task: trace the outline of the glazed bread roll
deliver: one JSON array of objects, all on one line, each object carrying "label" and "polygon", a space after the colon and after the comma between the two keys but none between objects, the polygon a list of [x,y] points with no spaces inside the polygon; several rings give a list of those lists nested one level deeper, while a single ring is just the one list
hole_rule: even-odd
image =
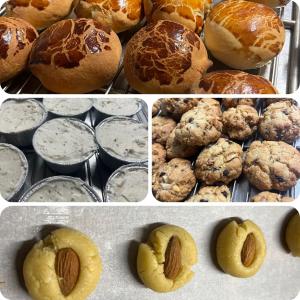
[{"label": "glazed bread roll", "polygon": [[121,44],[117,35],[111,30],[103,26],[99,22],[89,19],[82,19],[72,20],[71,19],[61,21],[53,25],[41,34],[39,38],[34,45],[30,58],[30,68],[33,74],[41,81],[45,88],[57,93],[84,93],[93,91],[102,87],[109,83],[113,78],[118,69],[121,53]]},{"label": "glazed bread roll", "polygon": [[192,31],[180,24],[166,20],[149,24],[136,33],[131,39],[127,45],[124,60],[124,67],[125,75],[131,87],[141,93],[187,93],[198,82],[206,71],[213,63],[208,59],[206,49],[200,37]]},{"label": "glazed bread roll", "polygon": [[204,22],[204,18],[206,14],[209,10],[212,4],[212,0],[154,0],[144,0],[144,8],[146,17],[149,22],[161,20],[168,20],[180,23],[188,28],[193,31],[200,33],[202,29]]},{"label": "glazed bread roll", "polygon": [[279,7],[287,5],[290,1],[291,0],[250,0],[253,2],[259,3],[275,8],[275,7]]},{"label": "glazed bread roll", "polygon": [[37,31],[29,23],[24,20],[17,18],[0,17],[0,83],[10,79],[15,76],[19,73],[26,68],[27,63],[30,52],[32,48],[33,43],[38,36]]},{"label": "glazed bread roll", "polygon": [[8,0],[6,6],[7,16],[18,17],[24,19],[34,26],[38,30],[46,28],[58,21],[68,16],[71,12],[74,6],[77,4],[78,0]]},{"label": "glazed bread roll", "polygon": [[284,25],[273,9],[267,6],[248,1],[238,0],[227,0],[215,5],[207,17],[204,30],[205,44],[213,56],[223,63],[232,68],[243,70],[258,68],[263,66],[280,53],[284,43],[285,37]]},{"label": "glazed bread roll", "polygon": [[135,26],[141,21],[143,17],[142,8],[142,0],[127,0],[123,1],[117,0],[118,1],[110,0],[81,0],[75,10],[76,15],[81,18],[90,18],[100,22],[105,25],[111,28],[116,32],[122,32],[130,29]]},{"label": "glazed bread roll", "polygon": [[193,90],[194,93],[206,94],[276,94],[277,92],[276,88],[266,79],[260,76],[251,74],[236,70],[226,70],[222,71],[217,71],[208,73],[204,76],[200,82],[198,89]]}]

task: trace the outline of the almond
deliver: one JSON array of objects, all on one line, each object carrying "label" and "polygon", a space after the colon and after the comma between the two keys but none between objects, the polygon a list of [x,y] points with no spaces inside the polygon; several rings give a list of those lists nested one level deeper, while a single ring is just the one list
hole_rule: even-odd
[{"label": "almond", "polygon": [[249,267],[252,263],[254,260],[256,253],[256,242],[255,237],[253,233],[249,233],[243,245],[243,247],[241,253],[241,258],[242,262],[245,267]]},{"label": "almond", "polygon": [[165,252],[165,256],[164,271],[166,278],[174,280],[178,275],[181,269],[181,246],[179,238],[177,236],[173,236],[169,241],[167,248]]},{"label": "almond", "polygon": [[69,248],[62,248],[56,253],[55,266],[55,271],[58,278],[59,285],[61,291],[64,296],[68,296],[72,292],[75,287],[77,283],[80,271],[80,262],[79,258],[77,254],[73,249]]}]

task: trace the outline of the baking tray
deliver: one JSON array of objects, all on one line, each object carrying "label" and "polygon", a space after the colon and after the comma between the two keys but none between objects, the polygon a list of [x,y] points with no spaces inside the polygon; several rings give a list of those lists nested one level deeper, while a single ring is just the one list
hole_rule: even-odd
[{"label": "baking tray", "polygon": [[[90,158],[79,171],[68,175],[81,178],[85,182],[94,189],[102,201],[104,201],[103,192],[104,192],[104,188],[108,179],[114,170],[108,168],[102,161],[100,157],[98,152]],[[25,191],[40,180],[53,176],[58,176],[62,174],[55,172],[49,168],[44,160],[38,156],[32,147],[26,147],[24,148],[20,148],[24,153],[28,161],[29,167],[28,175],[25,184]],[[133,118],[139,121],[145,123],[148,127],[148,111],[147,104],[142,100],[140,100],[142,108],[138,113],[133,116]],[[94,108],[89,111],[85,122],[93,128],[97,127],[96,126],[95,121],[95,113]],[[0,142],[5,142],[5,138],[0,134]]]},{"label": "baking tray", "polygon": [[[250,70],[249,73],[258,74],[270,80],[278,89],[282,94],[294,92],[299,86],[300,76],[299,72],[300,62],[299,54],[300,36],[300,25],[299,8],[294,2],[290,2],[286,7],[277,9],[276,11],[283,21],[285,27],[286,39],[284,47],[281,53],[266,66],[256,70]],[[1,85],[4,91],[11,94],[42,94],[51,93],[42,86],[38,79],[33,76],[29,71],[25,71],[20,75],[11,80],[6,82]],[[119,34],[119,35],[123,48],[123,52],[120,67],[115,77],[109,85],[94,92],[94,93],[111,94],[133,94],[138,93],[129,86],[124,74],[122,61],[123,61],[124,50],[128,41],[134,33],[134,30]],[[5,8],[0,9],[0,15],[5,15]],[[216,3],[220,1],[213,1]],[[141,26],[146,22],[144,21]]]},{"label": "baking tray", "polygon": [[[95,291],[88,299],[93,300],[137,300],[148,300],[152,299],[163,300],[201,299],[210,300],[222,299],[227,300],[289,300],[294,299],[299,291],[300,259],[295,257],[288,253],[284,245],[282,237],[287,220],[292,210],[288,207],[208,207],[122,207],[118,206],[110,207],[12,207],[5,209],[0,218],[0,254],[2,258],[0,264],[0,289],[4,296],[12,300],[30,300],[23,286],[23,280],[20,276],[24,259],[29,250],[37,238],[43,237],[58,226],[63,225],[77,229],[85,233],[93,239],[99,248],[103,264],[102,278]],[[191,282],[182,288],[172,293],[159,294],[145,288],[140,282],[137,276],[135,263],[138,245],[141,241],[145,241],[150,231],[163,223],[169,223],[184,227],[195,239],[199,251],[198,264],[194,266],[195,276]],[[217,233],[231,217],[238,217],[244,219],[250,219],[260,226],[264,233],[267,245],[267,255],[260,271],[253,277],[246,279],[235,278],[220,271],[215,262],[214,252]]]},{"label": "baking tray", "polygon": [[[261,191],[252,186],[244,175],[242,174],[239,178],[233,181],[228,185],[230,189],[232,195],[231,202],[250,202],[250,199]],[[300,180],[298,180],[297,185],[293,187],[284,192],[280,192],[280,194],[291,197],[295,199],[298,199],[300,195]],[[252,137],[247,140],[243,142],[234,141],[242,146],[243,151],[246,151],[254,140],[264,140],[257,131]],[[264,102],[265,99],[256,99],[256,108],[260,117],[263,113],[264,107],[265,107]],[[185,200],[196,194],[201,186],[201,184],[198,180],[195,186],[190,194]],[[300,152],[300,138],[298,138],[293,144],[294,147]],[[193,167],[198,156],[190,159],[192,162]],[[223,112],[225,110],[223,106],[221,106]],[[297,100],[298,106],[300,105],[299,100]],[[217,97],[213,99],[218,99]],[[274,191],[277,193],[279,191]],[[160,115],[160,112],[157,114]]]}]

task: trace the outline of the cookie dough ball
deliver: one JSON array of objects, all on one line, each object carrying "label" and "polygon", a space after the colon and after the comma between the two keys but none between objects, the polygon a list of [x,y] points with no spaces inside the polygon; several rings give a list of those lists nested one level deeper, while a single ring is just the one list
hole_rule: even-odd
[{"label": "cookie dough ball", "polygon": [[181,143],[176,137],[175,133],[175,129],[174,129],[169,136],[166,143],[167,158],[169,159],[176,158],[188,158],[197,154],[199,149],[199,147],[195,146],[191,146],[184,144]]},{"label": "cookie dough ball", "polygon": [[192,167],[191,162],[187,160],[178,158],[175,158],[170,161],[159,168],[158,172],[155,173],[153,177],[153,193],[157,200],[161,201],[170,202],[176,202],[184,200],[189,194],[192,190],[196,183],[196,179]]},{"label": "cookie dough ball", "polygon": [[155,173],[159,168],[161,166],[166,162],[166,151],[164,147],[160,144],[158,143],[154,143],[152,146],[152,172]]},{"label": "cookie dough ball", "polygon": [[254,141],[250,146],[246,153],[244,161],[243,171],[252,185],[262,191],[276,189],[274,190],[284,191],[296,185],[297,181],[300,177],[300,152],[292,146],[284,142],[264,141]]},{"label": "cookie dough ball", "polygon": [[38,36],[37,31],[29,23],[24,20],[17,18],[0,17],[0,83],[8,80],[12,78],[18,74],[26,68],[28,59],[32,48],[33,43]]},{"label": "cookie dough ball", "polygon": [[128,43],[126,48],[124,60],[124,69],[125,75],[131,87],[141,93],[153,93],[157,94],[168,93],[188,93],[197,80],[199,81],[208,68],[213,64],[208,58],[206,49],[201,39],[197,34],[180,24],[165,20],[150,24],[144,27],[133,36]]},{"label": "cookie dough ball", "polygon": [[159,100],[157,100],[153,103],[152,110],[152,117],[153,117],[158,114],[159,110],[160,111],[161,102],[160,98]]},{"label": "cookie dough ball", "polygon": [[250,1],[262,4],[269,6],[273,8],[280,7],[287,5],[290,1],[291,0],[252,0]]},{"label": "cookie dough ball", "polygon": [[174,129],[176,127],[176,123],[172,118],[161,116],[157,116],[152,119],[152,138],[153,142],[159,143],[163,145],[165,145],[168,138],[170,134]]},{"label": "cookie dough ball", "polygon": [[221,182],[225,184],[229,183],[233,180],[239,177],[242,171],[242,159],[243,153],[242,149],[240,145],[224,138],[220,138],[217,143],[207,146],[199,155],[196,161],[195,172],[196,178],[208,185],[216,184]]},{"label": "cookie dough ball", "polygon": [[222,71],[217,71],[208,73],[201,79],[199,84],[199,88],[197,88],[192,92],[202,94],[277,94],[277,89],[273,86],[271,82],[264,78],[260,76],[251,74],[236,70],[224,70]]},{"label": "cookie dough ball", "polygon": [[191,146],[201,146],[209,144],[218,140],[222,133],[222,113],[219,102],[213,99],[205,99],[205,101],[200,101],[198,105],[192,109],[186,112],[182,117],[176,128],[175,135],[179,142]]},{"label": "cookie dough ball", "polygon": [[112,29],[113,30],[118,33],[128,30],[134,27],[141,21],[143,17],[142,6],[142,0],[134,0],[116,1],[108,0],[110,1],[102,0],[81,0],[75,10],[76,15],[80,18],[84,18],[93,19]]},{"label": "cookie dough ball", "polygon": [[300,257],[300,217],[298,211],[290,220],[287,226],[286,231],[286,240],[288,247],[294,257],[295,256]]},{"label": "cookie dough ball", "polygon": [[184,229],[180,227],[172,225],[163,225],[152,231],[148,239],[147,243],[141,243],[138,250],[137,263],[137,268],[138,274],[145,286],[157,292],[168,292],[176,290],[188,283],[193,278],[194,273],[191,269],[197,262],[198,251],[197,250],[196,244],[191,235]]},{"label": "cookie dough ball", "polygon": [[168,20],[179,23],[185,26],[191,30],[200,33],[202,30],[203,25],[205,16],[210,9],[211,8],[212,0],[208,0],[190,1],[186,0],[182,1],[172,0],[144,0],[144,8],[146,16],[148,22],[151,22],[161,20]]},{"label": "cookie dough ball", "polygon": [[249,220],[247,220],[239,224],[235,221],[231,221],[222,231],[218,237],[216,251],[218,263],[224,272],[236,277],[245,278],[255,275],[263,264],[266,253],[266,244],[263,233],[257,225]]},{"label": "cookie dough ball", "polygon": [[221,185],[223,186],[207,186],[200,188],[196,195],[193,196],[186,201],[188,202],[230,202],[231,198],[231,193],[229,189],[226,185]]},{"label": "cookie dough ball", "polygon": [[265,191],[267,192],[262,192],[256,195],[251,198],[251,202],[289,202],[294,200],[293,198],[287,197],[280,194],[269,192]]},{"label": "cookie dough ball", "polygon": [[238,0],[225,0],[214,6],[207,17],[204,30],[205,44],[213,56],[223,63],[232,68],[243,70],[259,68],[265,65],[276,56],[279,54],[283,47],[285,39],[285,31],[284,26],[281,20],[273,9],[267,6],[248,1]]},{"label": "cookie dough ball", "polygon": [[264,112],[259,124],[259,131],[265,140],[272,140],[274,141],[279,140],[291,143],[297,139],[300,135],[300,108],[288,101],[283,101],[281,102],[277,102],[269,105]]},{"label": "cookie dough ball", "polygon": [[86,93],[100,88],[108,84],[113,78],[118,69],[122,49],[120,41],[117,35],[111,30],[92,20],[84,19],[80,19],[72,20],[71,19],[61,21],[53,25],[42,33],[34,45],[30,58],[29,66],[33,74],[41,81],[45,88],[53,92],[60,93]]},{"label": "cookie dough ball", "polygon": [[233,99],[235,98],[226,98],[222,99],[222,104],[226,110],[227,109],[233,107],[237,107],[239,105],[247,105],[252,106],[254,107],[256,103],[256,100],[251,98]]},{"label": "cookie dough ball", "polygon": [[223,113],[223,130],[230,138],[242,141],[247,139],[257,130],[257,126],[259,121],[259,117],[258,113],[256,109],[248,105],[239,105],[235,108],[231,108],[224,112]]},{"label": "cookie dough ball", "polygon": [[37,300],[46,299],[65,300],[63,299],[74,300],[85,300],[96,287],[99,280],[102,269],[101,261],[97,247],[87,236],[76,230],[66,228],[62,228],[54,231],[44,239],[35,244],[28,254],[24,262],[23,269],[23,275],[27,289],[32,298]]}]

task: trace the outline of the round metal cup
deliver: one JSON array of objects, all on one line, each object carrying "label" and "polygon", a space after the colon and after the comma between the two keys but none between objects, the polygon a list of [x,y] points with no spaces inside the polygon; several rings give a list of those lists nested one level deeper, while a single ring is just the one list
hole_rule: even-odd
[{"label": "round metal cup", "polygon": [[118,116],[113,116],[115,117],[111,117],[107,118],[100,123],[98,125],[95,130],[96,132],[96,139],[98,143],[99,147],[99,154],[102,160],[105,164],[107,166],[111,169],[115,170],[121,166],[129,164],[141,164],[145,163],[149,160],[147,159],[138,160],[130,159],[122,159],[105,150],[101,145],[101,140],[98,140],[97,134],[97,130],[103,126],[105,124],[111,121],[112,120],[129,120],[133,122],[142,124],[142,123],[134,119],[128,117]]},{"label": "round metal cup", "polygon": [[67,176],[54,176],[42,180],[33,185],[30,189],[25,192],[20,199],[19,202],[28,202],[28,199],[37,191],[44,186],[50,183],[57,181],[68,181],[73,182],[79,184],[87,191],[90,196],[92,201],[89,202],[101,202],[101,200],[97,194],[92,188],[79,178]]},{"label": "round metal cup", "polygon": [[26,157],[22,151],[16,147],[12,145],[4,143],[1,143],[0,145],[3,145],[17,152],[21,158],[22,161],[24,161],[24,164],[25,172],[22,178],[20,178],[19,182],[14,192],[9,198],[5,199],[6,200],[12,202],[17,201],[19,198],[23,193],[25,189],[25,183],[28,175],[29,165],[28,167],[28,162]]},{"label": "round metal cup", "polygon": [[[34,99],[24,99],[24,101],[30,100],[36,103],[42,108],[43,112],[43,117],[41,121],[35,126],[29,129],[21,131],[14,133],[5,133],[0,130],[0,134],[4,136],[6,141],[11,144],[22,147],[31,146],[32,142],[33,136],[38,127],[40,126],[47,120],[48,114],[43,104],[40,102]],[[22,102],[22,99],[17,100]],[[4,102],[11,101],[9,100],[8,100]]]},{"label": "round metal cup", "polygon": [[[51,169],[58,173],[63,174],[70,174],[75,172],[81,169],[86,161],[90,159],[97,151],[98,150],[96,150],[92,152],[88,155],[80,160],[80,161],[72,163],[66,163],[56,162],[52,160],[50,160],[38,151],[37,147],[36,146],[36,134],[34,134],[33,139],[33,147],[35,151],[47,164]],[[96,144],[97,144],[95,137],[95,133],[93,129],[88,125],[84,122],[75,118],[64,118],[69,120],[73,120],[80,123],[86,127],[93,134]],[[47,122],[51,122],[51,119],[50,121]]]}]

